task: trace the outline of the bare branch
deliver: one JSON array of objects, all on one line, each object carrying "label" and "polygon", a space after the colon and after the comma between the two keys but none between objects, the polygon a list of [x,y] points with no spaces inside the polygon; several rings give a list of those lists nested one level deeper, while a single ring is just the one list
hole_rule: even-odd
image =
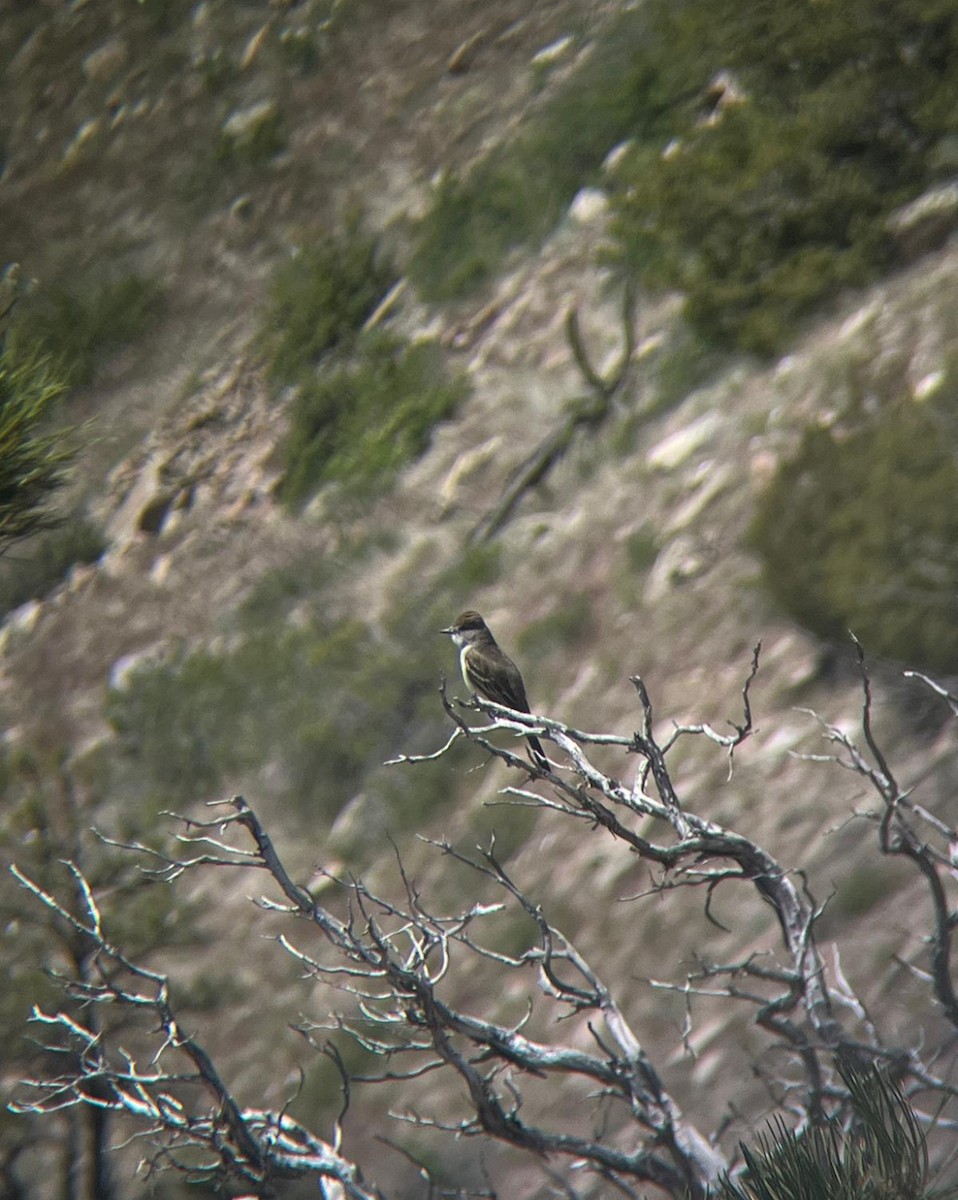
[{"label": "bare branch", "polygon": [[638,294],[631,279],[625,285],[622,310],[623,348],[620,359],[607,377],[603,377],[591,363],[582,339],[577,309],[571,308],[566,317],[566,334],[572,354],[589,389],[589,393],[570,404],[563,423],[536,447],[519,467],[499,501],[474,527],[469,539],[472,544],[480,544],[491,540],[511,518],[520,501],[527,492],[539,484],[566,453],[580,430],[595,428],[605,420],[611,410],[615,398],[625,384],[635,351],[636,331],[635,312]]},{"label": "bare branch", "polygon": [[[100,836],[103,843],[145,859],[147,873],[167,880],[211,867],[259,871],[272,892],[253,901],[282,920],[295,917],[310,936],[272,935],[305,977],[328,989],[343,1009],[295,1026],[306,1046],[334,1063],[343,1099],[326,1138],[303,1127],[287,1111],[240,1105],[231,1091],[227,1073],[179,1022],[164,975],[127,958],[107,937],[97,895],[75,863],[66,864],[71,902],[15,869],[20,884],[89,950],[86,968],[65,981],[67,1002],[55,1011],[38,1008],[33,1019],[55,1070],[22,1083],[16,1110],[37,1115],[84,1107],[125,1115],[156,1145],[151,1169],[186,1169],[210,1183],[232,1182],[264,1199],[278,1195],[279,1180],[299,1176],[334,1182],[353,1200],[381,1200],[345,1153],[354,1088],[444,1076],[457,1082],[462,1107],[412,1103],[397,1118],[420,1128],[500,1142],[546,1161],[555,1193],[574,1198],[587,1176],[637,1198],[653,1190],[678,1200],[706,1200],[729,1165],[716,1141],[727,1126],[708,1138],[683,1114],[632,1013],[593,962],[556,922],[492,842],[471,853],[447,839],[422,839],[473,882],[462,900],[435,907],[395,846],[392,880],[375,888],[361,879],[322,872],[335,886],[313,893],[294,878],[258,815],[242,796],[233,796],[208,819],[180,817],[172,850]],[[944,1047],[885,1045],[877,1019],[857,993],[836,949],[826,963],[814,936],[821,911],[801,870],[782,862],[754,840],[703,815],[716,807],[678,785],[670,753],[681,737],[699,736],[716,757],[731,755],[754,731],[751,692],[760,663],[757,644],[741,691],[743,716],[723,732],[706,723],[679,725],[660,738],[646,682],[634,677],[640,727],[633,734],[595,733],[481,700],[456,705],[439,689],[453,732],[434,754],[393,758],[406,767],[439,759],[463,737],[523,775],[519,786],[505,786],[499,802],[546,807],[551,820],[585,822],[620,841],[653,870],[650,884],[629,899],[700,887],[704,920],[727,931],[712,909],[720,884],[736,889],[735,925],[744,900],[758,898],[776,914],[771,941],[716,962],[696,956],[679,979],[649,981],[680,996],[685,1011],[677,1041],[692,1055],[698,1007],[705,1004],[737,1005],[760,1031],[778,1066],[760,1073],[773,1104],[807,1125],[848,1109],[849,1091],[834,1063],[887,1062],[924,1109],[957,1096]],[[958,1017],[950,980],[953,918],[947,888],[955,886],[954,831],[897,782],[872,726],[872,683],[858,647],[863,696],[861,746],[842,729],[819,722],[834,753],[816,757],[858,774],[880,801],[861,829],[877,828],[879,852],[903,856],[918,869],[933,903],[928,981],[948,1019]],[[519,1015],[497,1021],[456,999],[464,962],[504,982],[523,981]],[[558,1087],[602,1101],[597,1129],[554,1127],[545,1121],[541,1105]],[[501,731],[548,740],[558,751],[542,769],[492,740]],[[347,1038],[376,1060],[373,1070],[351,1075],[333,1036]],[[493,921],[509,913],[521,919],[524,948],[500,947]],[[593,748],[618,750],[633,779],[618,779],[593,761]],[[122,1039],[134,1024],[151,1045],[148,1056],[134,1054]],[[489,723],[471,728],[461,710],[481,711]],[[428,1172],[409,1154],[431,1196],[439,1192]]]}]

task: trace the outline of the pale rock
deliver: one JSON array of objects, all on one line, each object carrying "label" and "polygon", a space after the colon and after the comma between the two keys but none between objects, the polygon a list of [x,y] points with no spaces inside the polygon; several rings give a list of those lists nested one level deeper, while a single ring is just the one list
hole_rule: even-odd
[{"label": "pale rock", "polygon": [[634,145],[634,139],[627,139],[613,147],[606,156],[601,165],[601,169],[603,173],[614,173],[621,165]]},{"label": "pale rock", "polygon": [[644,593],[645,604],[653,605],[664,600],[675,587],[697,577],[704,568],[704,560],[697,551],[692,538],[685,535],[679,535],[667,544],[659,554],[649,573]]},{"label": "pale rock", "polygon": [[732,469],[726,465],[709,463],[702,475],[701,483],[671,517],[663,531],[664,535],[668,537],[692,525],[712,502],[732,484],[734,476]]},{"label": "pale rock", "polygon": [[0,659],[4,656],[12,644],[29,635],[34,629],[39,621],[42,611],[42,602],[38,600],[33,600],[7,615],[0,630]]},{"label": "pale rock", "polygon": [[172,556],[169,554],[164,554],[157,557],[153,564],[149,573],[150,581],[155,585],[160,586],[167,580],[172,568]]},{"label": "pale rock", "polygon": [[916,382],[912,389],[914,400],[923,401],[940,389],[947,377],[946,372],[940,369],[928,373]]},{"label": "pale rock", "polygon": [[751,455],[749,462],[749,476],[754,486],[759,489],[764,488],[772,479],[778,466],[778,457],[774,452],[765,448],[761,448]]},{"label": "pale rock", "polygon": [[85,57],[82,63],[83,74],[89,82],[101,84],[112,81],[127,63],[129,53],[127,43],[121,37],[113,37]]},{"label": "pale rock", "polygon": [[565,56],[571,47],[574,40],[570,34],[558,39],[535,54],[531,61],[533,66],[540,67],[550,66]]},{"label": "pale rock", "polygon": [[133,484],[107,525],[106,533],[111,543],[120,549],[131,543],[141,531],[142,515],[157,503],[164,486],[161,480],[161,463],[158,455],[153,455],[141,468]]},{"label": "pale rock", "polygon": [[439,495],[445,508],[449,508],[456,503],[459,491],[464,481],[482,466],[491,461],[499,449],[503,440],[501,435],[497,435],[479,446],[460,453],[439,486]]},{"label": "pale rock", "polygon": [[466,73],[472,65],[481,46],[489,39],[489,29],[484,27],[463,41],[459,45],[447,61],[446,69],[449,74],[458,75]]},{"label": "pale rock", "polygon": [[167,511],[162,524],[162,533],[167,536],[174,532],[182,526],[190,508],[182,503],[182,493],[178,493]]},{"label": "pale rock", "polygon": [[569,208],[569,214],[572,219],[580,224],[589,224],[605,215],[609,206],[609,199],[602,190],[594,188],[583,188],[575,196]]},{"label": "pale rock", "polygon": [[39,621],[43,607],[42,600],[34,599],[20,606],[7,617],[6,625],[18,633],[24,634],[32,632]]},{"label": "pale rock", "polygon": [[121,547],[113,545],[101,558],[99,568],[102,574],[108,578],[117,578],[123,575],[129,569],[129,562],[130,544],[128,543]]},{"label": "pale rock", "polygon": [[907,259],[916,258],[939,245],[958,225],[958,182],[952,181],[924,193],[892,214],[886,224],[895,239],[901,255]]},{"label": "pale rock", "polygon": [[111,690],[122,691],[128,687],[133,676],[140,669],[156,666],[162,662],[168,653],[164,642],[157,642],[145,649],[123,655],[112,664],[109,674],[108,685]]},{"label": "pale rock", "polygon": [[248,193],[243,193],[234,200],[231,205],[229,211],[230,218],[239,221],[246,221],[253,215],[254,209],[254,202],[252,196]]},{"label": "pale rock", "polygon": [[788,754],[799,748],[803,742],[808,743],[810,734],[814,734],[814,728],[810,723],[805,725],[787,724],[781,725],[763,737],[760,753],[762,758],[769,759],[775,761],[784,760]]},{"label": "pale rock", "polygon": [[83,563],[75,563],[69,568],[66,579],[67,592],[73,593],[82,590],[97,574],[97,564]]},{"label": "pale rock", "polygon": [[706,126],[713,126],[719,122],[727,109],[745,103],[748,97],[736,79],[728,70],[722,70],[712,79],[705,96],[708,111],[701,123]]},{"label": "pale rock", "polygon": [[102,126],[102,119],[98,117],[88,119],[81,123],[76,133],[64,152],[63,160],[66,165],[73,163],[81,156],[85,147],[96,137]]},{"label": "pale rock", "polygon": [[240,60],[240,68],[245,71],[253,64],[265,40],[271,26],[271,22],[267,21],[249,39]]},{"label": "pale rock", "polygon": [[670,434],[649,451],[646,458],[647,465],[654,469],[667,471],[675,469],[689,458],[715,434],[721,425],[720,416],[711,412],[703,415],[687,426]]},{"label": "pale rock", "polygon": [[242,109],[234,110],[222,125],[222,132],[225,137],[237,144],[243,144],[252,140],[258,130],[276,119],[279,109],[275,100],[262,100]]},{"label": "pale rock", "polygon": [[659,332],[650,335],[642,339],[637,346],[633,357],[635,361],[639,361],[651,355],[660,349],[666,343],[667,339],[664,333]]}]

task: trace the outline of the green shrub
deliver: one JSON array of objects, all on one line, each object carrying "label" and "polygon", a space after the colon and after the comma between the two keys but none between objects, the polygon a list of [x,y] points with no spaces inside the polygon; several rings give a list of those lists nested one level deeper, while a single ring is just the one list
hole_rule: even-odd
[{"label": "green shrub", "polygon": [[[890,206],[889,195],[865,169],[851,165],[842,172],[820,144],[814,123],[785,120],[750,103],[730,110],[716,127],[691,131],[677,153],[665,158],[647,149],[634,152],[624,174],[630,183],[626,199],[620,198],[615,229],[627,264],[650,286],[681,288],[687,298],[686,314],[694,327],[714,342],[764,353],[775,349],[819,300],[846,286],[861,284],[879,272],[889,261],[890,241],[880,219]],[[890,201],[904,198],[900,191]]]},{"label": "green shrub", "polygon": [[[397,548],[398,539],[394,530],[379,527],[346,535],[335,549],[318,556],[314,550],[300,554],[285,565],[267,572],[259,578],[240,606],[238,625],[244,632],[254,632],[272,623],[286,621],[296,608],[315,601],[318,594],[329,584],[342,585],[355,577],[375,554],[389,554]],[[333,619],[332,602],[327,600],[323,604],[328,619]]]},{"label": "green shrub", "polygon": [[116,351],[138,339],[147,329],[162,307],[162,291],[156,279],[134,273],[99,283],[81,280],[72,286],[56,286],[42,292],[25,311],[18,328],[25,341],[35,346],[39,356],[51,358],[68,386],[82,386],[91,383],[98,366]]},{"label": "green shrub", "polygon": [[397,277],[392,264],[381,254],[376,240],[361,233],[354,218],[343,235],[313,243],[277,272],[262,331],[270,373],[276,383],[298,386],[286,448],[286,470],[279,494],[291,509],[299,510],[324,483],[336,482],[344,492],[355,497],[388,483],[396,470],[416,458],[427,447],[434,425],[450,415],[466,391],[461,380],[446,378],[438,346],[427,343],[409,344],[378,328],[363,333],[363,327]]},{"label": "green shrub", "polygon": [[642,576],[649,571],[656,561],[661,548],[661,544],[658,533],[653,526],[646,524],[629,535],[624,544],[626,565],[631,576]]},{"label": "green shrub", "polygon": [[70,567],[76,564],[93,563],[101,556],[106,548],[106,542],[101,529],[86,517],[79,516],[69,518],[49,531],[39,535],[22,556],[10,554],[0,560],[0,617],[30,600],[42,598],[64,579]]},{"label": "green shrub", "polygon": [[738,1180],[721,1179],[721,1200],[930,1200],[958,1196],[956,1187],[930,1188],[931,1172],[925,1134],[904,1093],[885,1070],[875,1067],[853,1069],[840,1067],[840,1073],[849,1091],[854,1120],[849,1130],[836,1120],[795,1133],[780,1120],[771,1123],[768,1135],[761,1137],[756,1148],[741,1145],[746,1169]]},{"label": "green shrub", "polygon": [[850,431],[808,429],[795,456],[782,463],[760,502],[749,538],[762,559],[764,582],[774,598],[800,623],[825,638],[842,638],[850,628],[870,653],[889,656],[930,671],[947,673],[958,670],[958,624],[955,620],[955,596],[958,591],[958,465],[955,453],[954,394],[921,404],[906,398],[887,405],[875,418],[855,420]]},{"label": "green shrub", "polygon": [[324,483],[336,481],[354,494],[388,482],[397,470],[420,455],[428,445],[434,425],[450,416],[466,392],[462,380],[446,378],[438,348],[430,343],[405,344],[388,335],[377,333],[364,336],[352,360],[313,375],[303,382],[293,408],[291,430],[286,447],[287,468],[279,494],[292,509],[300,509]]},{"label": "green shrub", "polygon": [[582,643],[592,632],[593,622],[590,598],[585,593],[568,595],[545,616],[526,625],[518,637],[517,645],[522,654],[532,660],[544,659],[551,654],[556,654]]},{"label": "green shrub", "polygon": [[15,338],[0,339],[0,555],[15,542],[57,522],[49,500],[66,482],[66,473],[74,454],[68,430],[50,430],[48,422],[56,403],[65,390],[65,383],[49,362],[28,351]]},{"label": "green shrub", "polygon": [[428,300],[442,300],[460,296],[489,277],[512,247],[529,242],[540,243],[550,232],[579,188],[594,178],[609,149],[628,136],[650,136],[666,127],[668,109],[683,86],[679,72],[671,71],[671,59],[641,11],[625,14],[602,36],[585,62],[530,115],[515,137],[489,154],[466,173],[451,172],[442,178],[430,208],[418,227],[408,273]]},{"label": "green shrub", "polygon": [[321,59],[320,46],[315,35],[309,27],[303,26],[296,28],[286,28],[279,37],[279,48],[281,59],[285,65],[304,74],[315,71],[319,66]]},{"label": "green shrub", "polygon": [[305,246],[275,272],[261,334],[267,352],[270,375],[279,384],[295,383],[333,349],[351,346],[364,323],[398,277],[393,266],[380,251],[377,240],[362,233],[354,219],[343,235],[326,237]]},{"label": "green shrub", "polygon": [[136,11],[142,12],[148,29],[154,33],[163,34],[171,32],[186,19],[192,6],[191,0],[139,0]]},{"label": "green shrub", "polygon": [[[192,62],[193,69],[197,71],[207,92],[214,94],[222,92],[234,81],[239,72],[239,66],[219,45]],[[208,169],[213,166],[212,174],[221,174],[220,163],[228,154],[228,148],[221,139],[217,147],[216,164],[203,164]]]},{"label": "green shrub", "polygon": [[875,907],[885,901],[894,890],[890,883],[889,872],[876,869],[873,863],[852,868],[844,871],[837,884],[831,907],[840,919],[852,920],[863,916]]},{"label": "green shrub", "polygon": [[463,550],[459,559],[445,578],[441,577],[440,584],[454,584],[460,594],[474,592],[490,586],[500,578],[502,571],[502,548],[498,543],[488,542],[483,544],[468,546]]},{"label": "green shrub", "polygon": [[[808,0],[785,0],[775,5],[743,5],[736,0],[650,0],[623,13],[574,72],[528,116],[515,135],[465,171],[445,174],[416,233],[409,271],[424,297],[452,299],[489,277],[512,247],[544,239],[579,187],[593,179],[610,148],[629,138],[634,149],[618,170],[613,223],[617,262],[648,284],[684,290],[691,322],[714,342],[768,353],[792,333],[795,323],[836,290],[876,277],[892,260],[893,246],[884,224],[890,211],[928,185],[936,147],[958,130],[958,119],[948,99],[958,85],[958,14],[941,2],[906,0],[892,9],[882,0],[818,4],[811,20]],[[747,100],[727,106],[718,121],[705,123],[709,85],[721,71],[730,71]]]},{"label": "green shrub", "polygon": [[417,240],[408,271],[425,299],[440,301],[460,297],[489,278],[511,248],[530,238],[545,236],[560,214],[551,197],[538,198],[533,174],[505,153],[500,160],[482,164],[467,176],[449,173],[440,181],[430,209],[417,231]]},{"label": "green shrub", "polygon": [[[148,800],[155,795],[160,807],[171,807],[190,800],[209,799],[220,783],[225,764],[233,764],[233,744],[221,742],[223,726],[235,719],[241,694],[231,686],[234,681],[222,661],[215,656],[200,652],[156,666],[137,668],[126,687],[108,692],[105,714],[119,736],[122,755],[129,760]],[[236,736],[236,752],[241,754],[245,744]]]},{"label": "green shrub", "polygon": [[[242,130],[222,129],[214,154],[218,163],[227,168],[234,167],[242,168],[257,167],[268,162],[283,150],[287,143],[282,114],[278,109],[266,104],[261,112],[255,115]],[[214,87],[226,85],[227,79],[218,80],[215,67],[212,76],[207,72],[206,81]]]},{"label": "green shrub", "polygon": [[813,16],[806,0],[786,0],[774,5],[743,5],[734,0],[649,1],[643,8],[672,61],[684,66],[691,94],[701,97],[719,69],[731,70],[747,97],[744,103],[728,106],[717,121],[706,125],[700,105],[677,106],[673,113],[673,148],[663,156],[663,142],[641,137],[622,170],[614,204],[618,259],[650,285],[678,288],[687,293],[689,318],[703,333],[722,343],[770,353],[792,333],[795,322],[836,290],[874,278],[891,262],[892,245],[884,224],[890,211],[928,184],[933,147],[958,129],[954,107],[944,98],[958,86],[958,16],[950,6],[914,0],[890,7],[882,0],[816,4]]},{"label": "green shrub", "polygon": [[[377,775],[384,759],[420,734],[419,702],[428,695],[435,714],[426,731],[433,737],[441,718],[428,668],[409,646],[395,649],[377,639],[366,625],[351,619],[291,628],[280,619],[251,630],[227,653],[200,650],[134,672],[125,687],[109,692],[105,713],[117,732],[128,773],[163,807],[208,799],[228,780],[232,787],[254,783],[258,792],[284,801],[309,820],[329,824],[347,801]],[[268,784],[260,772],[270,769]]]}]

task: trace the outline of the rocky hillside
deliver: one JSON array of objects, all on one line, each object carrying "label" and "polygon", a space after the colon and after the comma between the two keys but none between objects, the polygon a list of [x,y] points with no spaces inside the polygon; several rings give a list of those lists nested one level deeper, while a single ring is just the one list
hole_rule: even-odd
[{"label": "rocky hillside", "polygon": [[[67,505],[97,525],[104,551],[7,613],[0,637],[0,696],[6,728],[4,863],[71,838],[95,861],[89,825],[117,837],[167,838],[166,809],[199,814],[205,801],[243,790],[300,877],[356,869],[385,889],[398,886],[391,838],[423,890],[444,904],[454,886],[420,833],[469,847],[495,833],[513,872],[602,971],[699,1128],[726,1126],[729,1145],[765,1110],[764,1088],[744,1075],[768,1047],[738,1012],[702,1004],[682,1052],[683,999],[646,981],[681,981],[695,952],[731,960],[774,943],[773,917],[730,887],[713,901],[727,932],[706,921],[698,895],[649,894],[650,871],[612,839],[572,827],[555,813],[494,803],[509,776],[471,746],[424,768],[379,766],[395,754],[438,748],[448,732],[436,690],[443,672],[458,686],[453,650],[436,632],[464,607],[477,607],[523,667],[534,708],[581,728],[629,733],[641,719],[630,675],[646,680],[661,724],[736,721],[753,648],[763,643],[752,695],[757,729],[734,763],[704,738],[682,744],[672,765],[688,808],[743,830],[797,870],[825,907],[820,936],[843,945],[842,969],[895,1032],[908,1030],[920,991],[905,970],[924,953],[913,917],[926,904],[917,880],[876,858],[869,825],[850,818],[875,804],[857,777],[811,757],[824,751],[814,711],[852,731],[861,705],[850,653],[797,628],[770,600],[747,534],[764,487],[810,425],[832,423],[853,391],[880,392],[889,377],[920,399],[953,380],[958,304],[958,249],[937,231],[910,263],[868,287],[831,296],[779,354],[761,360],[705,347],[684,322],[674,292],[642,293],[626,328],[620,276],[608,265],[610,206],[602,175],[589,177],[542,245],[515,248],[490,280],[455,301],[426,303],[408,278],[380,322],[399,338],[438,345],[446,370],[465,379],[464,395],[415,461],[360,495],[329,485],[298,510],[281,500],[297,387],[276,384],[261,334],[275,268],[357,211],[402,271],[441,168],[463,168],[503,142],[586,62],[616,3],[443,0],[258,2],[26,4],[0,1],[0,261],[19,261],[70,325],[120,280],[146,280],[155,290],[141,326],[120,345],[93,345],[89,378],[73,390],[63,420],[87,422]],[[256,883],[222,876],[182,881],[158,930],[131,929],[189,996],[193,1021],[248,1103],[282,1105],[303,1047],[288,1025],[342,1003],[303,979],[273,940],[280,927],[246,902]],[[891,664],[878,665],[877,732],[901,779],[920,783],[923,804],[955,824],[955,733]],[[634,333],[630,367],[601,422],[584,424],[491,540],[475,537],[527,458],[593,391],[568,331],[572,309],[593,370],[608,377]],[[355,1099],[348,1151],[411,1195],[416,1176],[373,1140],[398,1092],[370,1090]],[[9,1030],[24,1020],[35,985],[35,944],[21,913],[4,928],[2,951],[16,981]],[[310,1064],[300,1107],[333,1115],[339,1100],[325,1064]],[[430,1147],[453,1184],[475,1183],[473,1156]],[[536,1173],[504,1156],[513,1195],[545,1195]],[[454,983],[495,1015],[512,1013],[515,998],[483,996],[481,977]],[[34,1130],[27,1154],[52,1172],[56,1157]],[[455,1108],[458,1094],[438,1086],[413,1098]],[[606,766],[628,780],[635,762],[608,751]]]}]

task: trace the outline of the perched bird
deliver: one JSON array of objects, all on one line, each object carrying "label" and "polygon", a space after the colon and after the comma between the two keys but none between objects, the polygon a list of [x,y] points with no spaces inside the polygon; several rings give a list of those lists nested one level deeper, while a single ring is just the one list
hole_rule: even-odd
[{"label": "perched bird", "polygon": [[[451,637],[460,650],[460,666],[465,685],[474,693],[486,699],[517,711],[529,713],[530,709],[522,677],[515,663],[501,650],[481,615],[472,609],[459,614],[453,625],[440,631]],[[539,740],[532,734],[527,739],[530,747],[532,760],[539,769],[547,770],[549,765]]]}]

